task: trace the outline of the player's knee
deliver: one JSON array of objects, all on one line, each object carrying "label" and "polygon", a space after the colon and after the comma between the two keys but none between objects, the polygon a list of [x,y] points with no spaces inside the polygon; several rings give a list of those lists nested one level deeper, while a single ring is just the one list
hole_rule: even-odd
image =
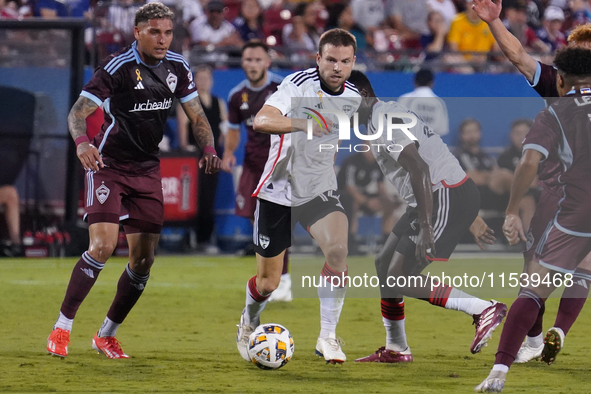
[{"label": "player's knee", "polygon": [[130,266],[134,272],[144,275],[149,273],[150,269],[154,262],[154,255],[144,257],[130,257]]},{"label": "player's knee", "polygon": [[110,258],[116,246],[116,244],[102,240],[94,240],[90,245],[88,252],[92,258],[100,262],[105,262],[109,258]]},{"label": "player's knee", "polygon": [[257,290],[263,295],[267,295],[273,292],[278,286],[280,281],[280,277],[276,278],[266,277],[261,277],[259,282],[260,286],[261,287]]},{"label": "player's knee", "polygon": [[346,259],[348,252],[347,244],[343,243],[335,242],[330,245],[327,249],[326,254],[326,258],[328,262],[333,263],[344,263]]}]

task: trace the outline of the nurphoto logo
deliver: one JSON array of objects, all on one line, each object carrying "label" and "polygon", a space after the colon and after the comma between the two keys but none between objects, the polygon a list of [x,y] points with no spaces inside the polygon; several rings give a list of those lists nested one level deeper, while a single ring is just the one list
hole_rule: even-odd
[{"label": "nurphoto logo", "polygon": [[[400,152],[404,147],[399,144],[393,143],[393,130],[400,130],[411,140],[416,141],[417,139],[409,130],[418,123],[417,116],[409,112],[389,112],[385,114],[387,116],[378,116],[378,125],[376,131],[369,134],[364,134],[359,131],[359,115],[356,111],[353,115],[353,123],[352,127],[355,136],[361,140],[370,142],[382,139],[384,132],[384,117],[386,120],[386,140],[391,143],[377,143],[359,144],[341,147],[333,144],[319,144],[319,151],[325,151],[330,150],[334,151],[345,150],[359,152],[365,152],[370,149],[369,145],[379,151],[383,148],[389,152]],[[329,114],[336,116],[338,123],[338,132],[339,140],[351,140],[351,124],[349,116],[343,111],[331,109],[323,109],[319,111],[306,107],[304,108],[311,112],[303,112],[310,117],[307,119],[307,139],[311,141],[314,137],[313,132],[314,121],[320,126],[321,130],[328,130],[329,128],[324,115]]]}]

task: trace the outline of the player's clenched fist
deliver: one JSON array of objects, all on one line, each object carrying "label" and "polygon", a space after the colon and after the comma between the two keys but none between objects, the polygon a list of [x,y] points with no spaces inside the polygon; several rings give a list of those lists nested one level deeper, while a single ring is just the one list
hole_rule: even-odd
[{"label": "player's clenched fist", "polygon": [[320,123],[314,122],[313,125],[312,132],[314,136],[318,137],[322,137],[322,136],[331,134],[333,126],[333,122],[328,118],[324,118],[325,122],[326,123]]},{"label": "player's clenched fist", "polygon": [[77,155],[81,163],[85,170],[91,170],[97,172],[100,168],[104,168],[104,164],[100,155],[97,148],[93,145],[87,142],[83,142],[77,146]]},{"label": "player's clenched fist", "polygon": [[210,152],[206,152],[202,157],[199,164],[199,168],[203,168],[205,165],[205,174],[213,174],[218,172],[222,167],[222,161],[217,155]]}]

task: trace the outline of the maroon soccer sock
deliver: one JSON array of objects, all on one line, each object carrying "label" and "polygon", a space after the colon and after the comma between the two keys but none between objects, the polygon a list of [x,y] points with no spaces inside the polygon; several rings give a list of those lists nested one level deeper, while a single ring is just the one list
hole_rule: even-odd
[{"label": "maroon soccer sock", "polygon": [[287,274],[289,271],[289,249],[286,249],[284,254],[283,267],[282,271],[282,275]]},{"label": "maroon soccer sock", "polygon": [[566,335],[576,320],[582,309],[585,303],[589,293],[589,288],[591,281],[591,271],[583,269],[577,268],[574,273],[572,279],[573,283],[571,287],[566,287],[564,291],[560,302],[558,311],[554,326],[562,329],[565,335]]},{"label": "maroon soccer sock", "polygon": [[79,307],[95,283],[104,265],[91,257],[88,252],[84,252],[73,269],[63,302],[60,310],[63,315],[69,319],[73,320]]},{"label": "maroon soccer sock", "polygon": [[509,367],[514,361],[526,334],[535,322],[539,311],[544,302],[534,293],[528,290],[523,290],[510,309],[503,328],[497,353],[495,359],[495,364],[502,364]]},{"label": "maroon soccer sock", "polygon": [[545,311],[545,303],[543,303],[539,311],[537,318],[534,324],[530,330],[527,334],[528,337],[536,337],[542,333],[543,327],[543,318]]},{"label": "maroon soccer sock", "polygon": [[107,317],[116,323],[121,324],[138,300],[142,293],[149,278],[149,274],[145,275],[140,275],[132,271],[128,263],[118,282],[116,294],[112,304],[107,314]]}]

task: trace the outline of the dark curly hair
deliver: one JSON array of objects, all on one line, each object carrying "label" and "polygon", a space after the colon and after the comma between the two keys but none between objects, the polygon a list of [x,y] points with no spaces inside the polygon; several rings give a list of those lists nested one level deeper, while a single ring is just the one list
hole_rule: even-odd
[{"label": "dark curly hair", "polygon": [[163,4],[159,2],[153,2],[145,5],[139,8],[136,13],[134,22],[135,26],[143,22],[147,22],[152,19],[167,19],[174,20],[174,14],[168,7]]},{"label": "dark curly hair", "polygon": [[569,76],[591,76],[591,50],[579,48],[565,48],[557,53],[554,62],[557,69],[561,72]]}]

